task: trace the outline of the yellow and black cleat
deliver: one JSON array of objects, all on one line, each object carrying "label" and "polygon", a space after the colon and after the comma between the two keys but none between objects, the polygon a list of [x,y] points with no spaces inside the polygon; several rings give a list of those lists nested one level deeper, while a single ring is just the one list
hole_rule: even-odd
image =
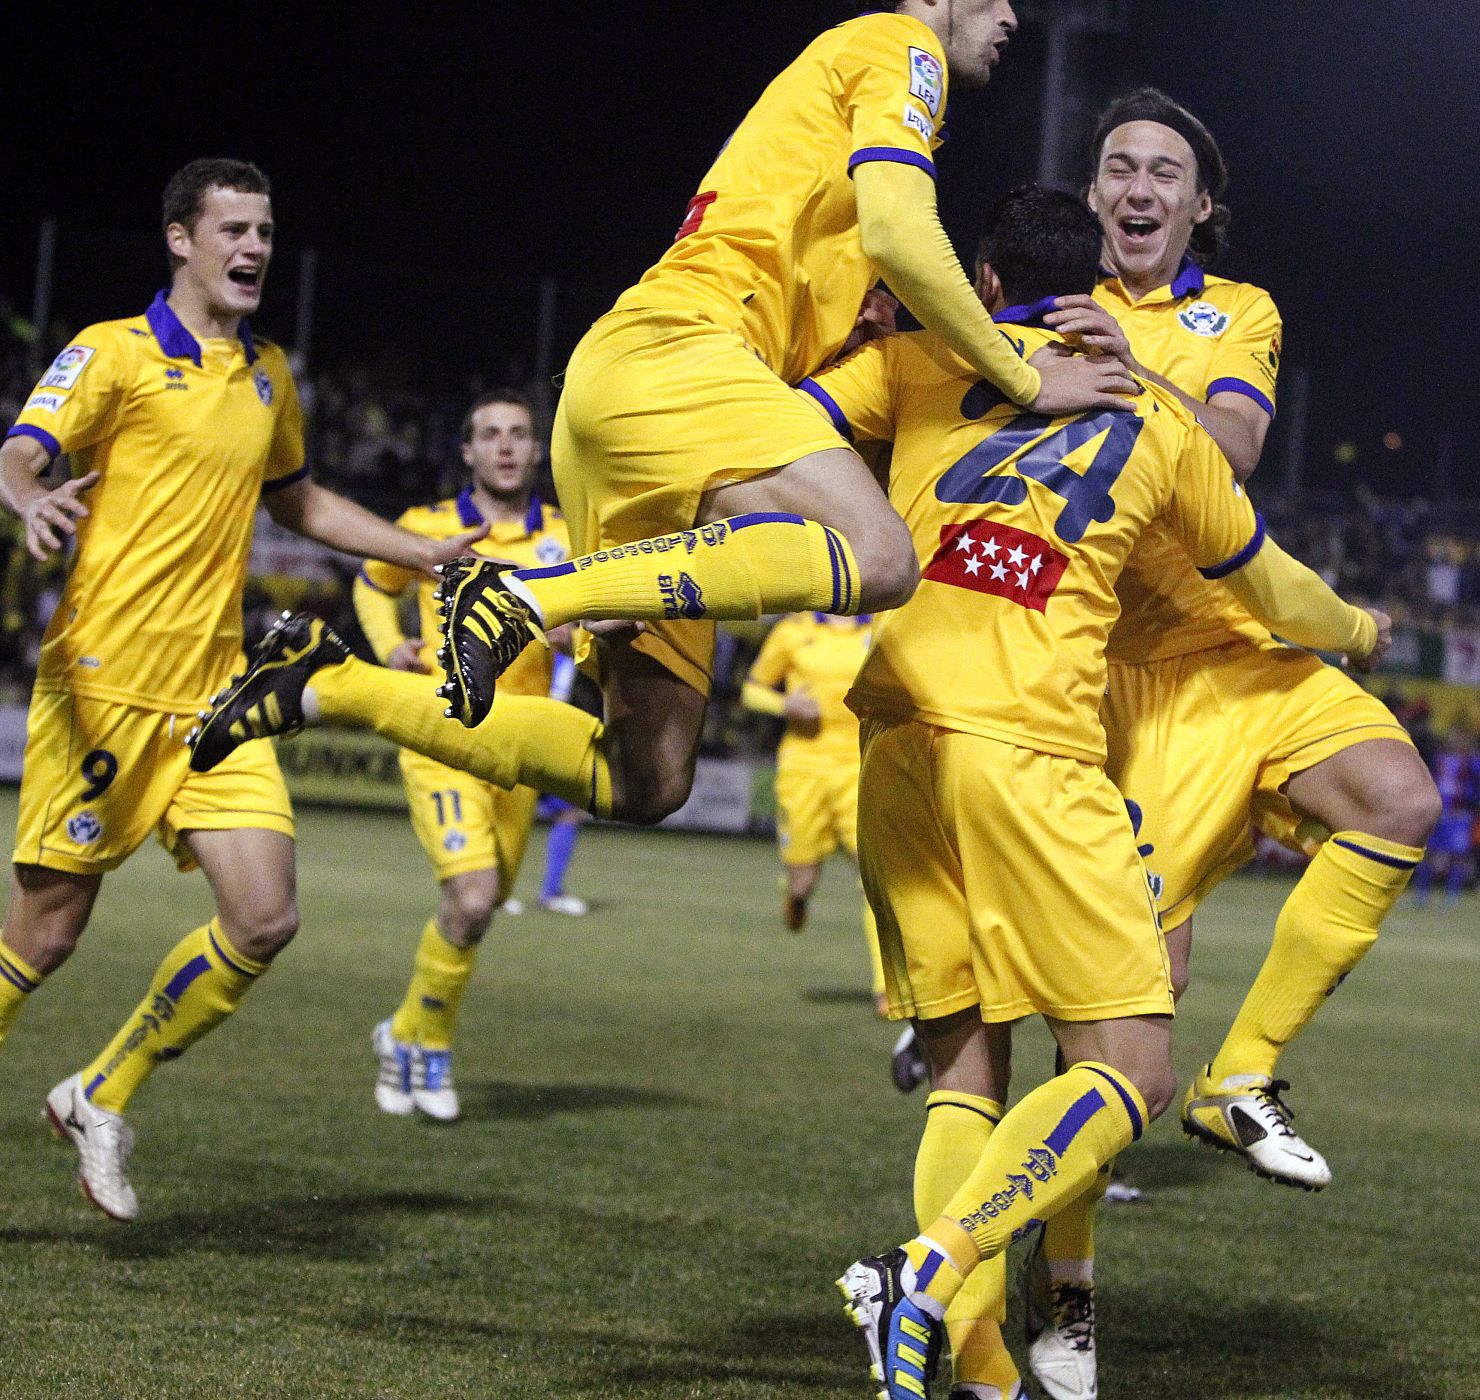
[{"label": "yellow and black cleat", "polygon": [[436,656],[447,678],[437,692],[448,701],[447,715],[471,729],[483,721],[492,707],[497,680],[532,640],[546,641],[528,606],[503,582],[511,568],[467,555],[442,566],[442,581],[436,593],[442,617],[443,643]]},{"label": "yellow and black cleat", "polygon": [[320,619],[304,614],[284,613],[255,648],[244,676],[237,677],[210,701],[210,708],[199,715],[200,723],[185,739],[191,750],[190,767],[196,771],[209,771],[241,745],[249,740],[294,734],[304,726],[302,699],[304,688],[314,673],[326,666],[340,664],[351,656],[348,646]]}]

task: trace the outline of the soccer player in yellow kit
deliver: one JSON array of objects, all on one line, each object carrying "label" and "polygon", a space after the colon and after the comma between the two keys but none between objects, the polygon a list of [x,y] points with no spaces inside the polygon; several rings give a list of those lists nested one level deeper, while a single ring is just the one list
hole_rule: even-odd
[{"label": "soccer player in yellow kit", "polygon": [[[1074,1196],[1171,1101],[1171,989],[1165,953],[1127,807],[1103,770],[1104,645],[1118,612],[1113,583],[1139,534],[1160,515],[1202,570],[1221,575],[1264,619],[1300,641],[1368,657],[1385,641],[1378,617],[1349,606],[1271,542],[1213,441],[1172,395],[1154,384],[1119,409],[1063,419],[1021,412],[929,332],[876,341],[808,385],[841,430],[894,443],[889,494],[911,528],[923,575],[912,601],[879,621],[876,643],[848,700],[863,721],[859,861],[878,920],[892,1015],[914,1017],[933,1078],[914,1186],[921,1234],[887,1256],[860,1260],[839,1280],[886,1397],[924,1395],[952,1305],[975,1267]],[[1059,341],[1040,321],[1057,293],[1092,287],[1099,248],[1098,224],[1075,197],[1030,189],[1007,196],[989,218],[983,285],[1004,334],[1024,355]],[[1046,1017],[1069,1067],[1007,1111],[1001,1027],[1034,1012]],[[1005,1363],[1004,1349],[984,1343],[987,1319],[968,1313],[955,1353],[957,1393],[974,1397],[1015,1395],[1016,1374],[973,1369]]]},{"label": "soccer player in yellow kit", "polygon": [[[445,575],[449,714],[479,730],[472,761],[620,820],[653,823],[679,808],[689,791],[709,685],[714,621],[812,609],[849,615],[895,605],[911,595],[918,574],[906,531],[862,460],[787,387],[831,360],[854,328],[866,291],[882,276],[918,319],[1015,401],[1051,413],[1102,407],[1131,381],[1120,366],[1077,357],[1030,364],[1012,355],[974,295],[938,222],[933,157],[951,83],[982,86],[1017,24],[1009,0],[902,0],[888,12],[866,14],[826,31],[768,86],[705,176],[668,252],[586,335],[570,359],[551,446],[556,486],[579,558],[551,568],[509,571],[473,561]],[[578,619],[644,619],[642,636],[604,648],[605,727],[552,718],[552,702],[493,705],[495,677],[543,630]],[[442,736],[417,686],[351,666],[313,679],[309,708],[328,721],[367,726],[443,759],[458,747]],[[277,732],[273,709],[298,703],[270,648],[202,726],[193,761],[208,768],[245,735]]]},{"label": "soccer player in yellow kit", "polygon": [[[53,1126],[79,1149],[81,1186],[96,1206],[118,1220],[134,1219],[139,1203],[125,1171],[134,1136],[121,1111],[157,1063],[174,1058],[233,1011],[296,930],[292,813],[271,747],[252,745],[206,776],[190,771],[184,737],[190,718],[240,662],[241,592],[259,499],[279,523],[333,547],[427,570],[464,549],[479,531],[436,543],[395,528],[308,480],[295,387],[282,349],[254,338],[244,318],[258,307],[275,234],[266,179],[253,165],[202,159],[179,170],[164,192],[164,235],[173,270],[171,284],[142,315],[89,326],[61,353],[28,399],[0,450],[0,498],[23,522],[30,552],[45,559],[77,537],[71,572],[45,636],[29,717],[9,904],[0,940],[0,1037],[32,992],[72,954],[105,876],[154,832],[183,868],[202,867],[216,899],[216,914],[167,953],[142,1001],[94,1061],[53,1088],[46,1105]],[[60,453],[68,454],[82,474],[49,490],[36,477]]]},{"label": "soccer player in yellow kit", "polygon": [[[1104,711],[1111,777],[1140,811],[1178,995],[1187,984],[1193,910],[1225,876],[1252,856],[1251,822],[1315,858],[1280,913],[1271,950],[1223,1045],[1189,1090],[1182,1119],[1189,1134],[1245,1157],[1255,1171],[1276,1181],[1317,1189],[1331,1180],[1325,1159],[1294,1131],[1275,1076],[1279,1056],[1371,945],[1422,854],[1439,810],[1437,794],[1421,759],[1391,711],[1341,672],[1278,644],[1220,584],[1202,579],[1166,528],[1154,525],[1135,549],[1118,586],[1124,613],[1109,642],[1109,686]],[[1116,354],[1194,409],[1244,481],[1256,468],[1274,408],[1282,335],[1279,312],[1263,289],[1206,274],[1229,215],[1219,203],[1228,179],[1216,142],[1194,115],[1149,88],[1112,102],[1097,124],[1090,198],[1104,230],[1103,269],[1093,300],[1072,298],[1048,321]],[[1093,1375],[1093,1213],[1097,1191],[1050,1222],[1026,1274],[1035,1312],[1046,1320],[1068,1309],[1092,1322],[1075,1328],[1073,1349],[1047,1327],[1041,1343],[1068,1365],[1071,1348]]]},{"label": "soccer player in yellow kit", "polygon": [[[452,1072],[452,1044],[458,1011],[493,911],[514,887],[539,797],[530,787],[501,788],[406,749],[400,759],[412,825],[441,886],[437,913],[423,927],[407,992],[395,1014],[375,1027],[373,1045],[380,1064],[374,1099],[384,1112],[403,1115],[418,1111],[442,1122],[457,1119],[460,1109]],[[562,517],[532,494],[541,452],[528,399],[515,389],[497,389],[481,395],[468,410],[462,427],[462,455],[473,481],[456,497],[406,511],[396,523],[414,533],[441,540],[487,525],[488,532],[477,553],[522,566],[548,565],[569,558],[569,543]],[[354,599],[362,629],[382,664],[403,672],[431,674],[438,617],[430,578],[402,567],[369,560],[356,581]],[[530,647],[507,673],[503,688],[512,695],[546,696],[551,688],[551,651]],[[421,634],[408,638],[401,628],[398,599],[416,586]]]},{"label": "soccer player in yellow kit", "polygon": [[[872,636],[872,616],[842,618],[816,613],[785,616],[770,630],[742,688],[742,702],[750,709],[786,720],[786,728],[776,755],[777,836],[786,880],[782,922],[797,932],[805,925],[808,901],[817,884],[822,862],[840,846],[856,862],[858,767],[858,722],[843,700],[868,651]],[[883,978],[873,917],[865,904],[864,922],[873,973],[873,993],[877,1005],[883,999]]]}]

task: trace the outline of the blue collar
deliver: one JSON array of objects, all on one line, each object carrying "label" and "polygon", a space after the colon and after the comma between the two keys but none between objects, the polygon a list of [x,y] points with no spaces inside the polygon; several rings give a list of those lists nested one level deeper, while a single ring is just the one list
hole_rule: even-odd
[{"label": "blue collar", "polygon": [[[202,363],[200,345],[196,338],[182,323],[168,304],[166,291],[160,290],[145,312],[146,321],[165,355],[171,359],[188,358],[199,368]],[[254,364],[258,357],[253,337],[247,321],[244,317],[238,324],[238,335],[243,347],[247,363]]]},{"label": "blue collar", "polygon": [[[473,501],[473,487],[471,483],[459,493],[455,501],[461,524],[466,528],[472,528],[485,523],[485,518]],[[544,527],[544,510],[543,505],[538,495],[532,495],[524,520],[524,527],[527,534],[534,535]]]},{"label": "blue collar", "polygon": [[[1190,295],[1200,295],[1206,288],[1206,276],[1202,267],[1192,260],[1189,254],[1184,255],[1177,274],[1168,287],[1173,299],[1178,299]],[[1119,280],[1118,273],[1101,265],[1098,270],[1100,280]]]},{"label": "blue collar", "polygon": [[1006,307],[992,316],[993,321],[1000,324],[1037,325],[1041,326],[1043,316],[1057,309],[1057,297],[1049,296],[1029,305],[1018,305]]}]

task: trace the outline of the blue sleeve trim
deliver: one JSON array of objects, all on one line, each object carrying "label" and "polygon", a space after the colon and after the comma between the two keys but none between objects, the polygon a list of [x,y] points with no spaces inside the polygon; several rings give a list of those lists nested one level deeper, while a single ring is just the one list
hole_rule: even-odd
[{"label": "blue sleeve trim", "polygon": [[1401,870],[1414,870],[1420,862],[1407,860],[1378,852],[1344,839],[1333,838],[1334,844],[1382,865]]},{"label": "blue sleeve trim", "polygon": [[799,382],[798,389],[812,397],[824,407],[836,431],[849,443],[853,445],[855,438],[851,426],[836,401],[813,379],[809,377]]},{"label": "blue sleeve trim", "polygon": [[307,478],[310,473],[309,469],[306,465],[298,470],[283,477],[264,482],[262,489],[263,494],[274,492],[287,487]]},{"label": "blue sleeve trim", "polygon": [[7,439],[13,437],[30,437],[42,444],[51,459],[55,459],[61,452],[61,446],[54,436],[42,428],[29,424],[19,424],[12,427],[6,435]]},{"label": "blue sleeve trim", "polygon": [[859,148],[850,155],[847,169],[850,174],[861,164],[878,161],[895,162],[914,166],[923,170],[933,179],[938,178],[935,164],[927,157],[918,152],[900,148],[882,146]]},{"label": "blue sleeve trim", "polygon": [[1252,384],[1235,377],[1225,377],[1216,380],[1209,385],[1205,398],[1209,400],[1218,393],[1230,392],[1242,394],[1257,403],[1272,419],[1275,415],[1275,407],[1270,398]]},{"label": "blue sleeve trim", "polygon": [[1202,576],[1211,581],[1217,581],[1226,577],[1247,565],[1261,549],[1266,537],[1266,528],[1264,518],[1256,512],[1256,530],[1248,543],[1234,555],[1217,565],[1199,570]]},{"label": "blue sleeve trim", "polygon": [[732,532],[757,525],[778,523],[793,524],[807,524],[805,518],[795,514],[780,512],[753,512],[730,518],[729,525]]},{"label": "blue sleeve trim", "polygon": [[357,579],[375,591],[389,597],[394,597],[398,595],[376,583],[368,574],[363,566],[357,574]]}]

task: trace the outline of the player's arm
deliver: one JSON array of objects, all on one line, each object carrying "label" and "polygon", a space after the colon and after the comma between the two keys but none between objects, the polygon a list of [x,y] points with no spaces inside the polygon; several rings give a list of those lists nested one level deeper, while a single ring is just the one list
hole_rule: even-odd
[{"label": "player's arm", "polygon": [[37,479],[51,463],[52,455],[41,442],[30,436],[13,436],[0,443],[0,499],[21,521],[24,527],[26,548],[33,557],[41,561],[63,548],[65,537],[75,535],[76,521],[90,514],[81,496],[99,479],[96,471],[64,482],[54,488],[48,488]]},{"label": "player's arm", "polygon": [[855,190],[863,249],[888,284],[925,328],[934,331],[963,359],[1015,402],[1049,415],[1125,406],[1116,395],[1136,392],[1134,381],[1117,361],[1063,356],[1031,365],[1022,360],[994,322],[967,279],[939,220],[933,175],[915,165],[889,159],[873,159],[853,167]]},{"label": "player's arm", "polygon": [[1137,361],[1127,337],[1113,314],[1088,294],[1058,298],[1058,309],[1046,316],[1044,323],[1088,348],[1113,356],[1139,378],[1163,388],[1192,411],[1217,443],[1240,481],[1247,481],[1257,468],[1274,412],[1274,394],[1280,349],[1281,323],[1272,300],[1261,292],[1251,307],[1241,309],[1237,323],[1226,334],[1211,368],[1204,398],[1196,398]]},{"label": "player's arm", "polygon": [[[407,591],[419,577],[414,571],[376,559],[367,559],[354,581],[352,595],[356,615],[362,631],[379,661],[391,669],[425,673],[428,669],[421,660],[422,642],[420,638],[406,636],[402,626],[402,602]],[[408,516],[403,515],[397,524],[404,527]]]},{"label": "player's arm", "polygon": [[788,629],[785,623],[778,623],[767,635],[753,663],[742,687],[741,702],[747,709],[779,718],[784,716],[786,708],[784,685],[786,675],[790,667],[790,648],[787,637]]},{"label": "player's arm", "polygon": [[1274,633],[1299,646],[1343,654],[1364,668],[1376,665],[1391,643],[1391,622],[1384,614],[1345,603],[1316,573],[1290,556],[1266,536],[1263,520],[1256,513],[1211,436],[1189,424],[1189,438],[1166,514],[1205,578],[1222,582],[1255,618]]}]

